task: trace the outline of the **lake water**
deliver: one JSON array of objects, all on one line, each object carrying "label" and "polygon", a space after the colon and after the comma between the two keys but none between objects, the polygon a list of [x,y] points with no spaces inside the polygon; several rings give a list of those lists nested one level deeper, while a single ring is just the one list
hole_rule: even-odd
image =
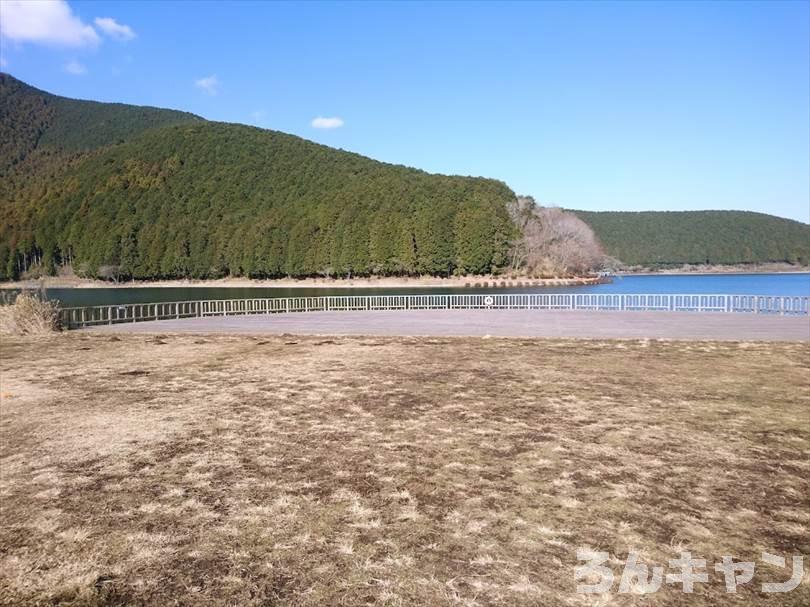
[{"label": "lake water", "polygon": [[512,293],[571,293],[641,293],[650,294],[669,293],[698,294],[810,295],[810,273],[784,274],[757,274],[676,275],[624,276],[615,277],[613,283],[581,287],[475,288],[408,287],[400,288],[264,288],[247,287],[227,288],[222,287],[96,288],[52,289],[47,291],[47,297],[60,301],[63,306],[107,305],[111,304],[193,300],[339,295],[411,294],[467,294],[487,292]]}]

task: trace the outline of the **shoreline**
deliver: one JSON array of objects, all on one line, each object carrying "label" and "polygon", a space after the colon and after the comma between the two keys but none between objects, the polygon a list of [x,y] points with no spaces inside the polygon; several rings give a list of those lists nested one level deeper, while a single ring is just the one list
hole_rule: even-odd
[{"label": "shoreline", "polygon": [[[115,289],[138,288],[296,288],[319,289],[396,288],[444,288],[543,287],[588,286],[606,282],[604,277],[587,276],[566,278],[515,278],[483,276],[451,277],[447,278],[427,276],[415,277],[366,277],[347,279],[308,278],[298,279],[258,279],[240,278],[155,280],[122,282],[118,283],[72,276],[55,277],[0,282],[0,289]],[[621,278],[636,276],[691,276],[724,275],[790,274],[810,274],[810,267],[787,269],[783,266],[764,266],[757,268],[741,268],[733,266],[708,268],[660,270],[618,271],[610,276]]]},{"label": "shoreline", "polygon": [[636,275],[642,276],[651,275],[712,275],[735,274],[744,275],[767,274],[801,274],[810,273],[810,266],[802,266],[775,262],[764,264],[756,264],[748,266],[743,264],[729,265],[685,264],[677,267],[654,269],[639,266],[616,271],[615,275],[619,276]]},{"label": "shoreline", "polygon": [[209,280],[188,280],[190,279],[110,283],[99,280],[70,277],[48,277],[43,279],[0,283],[0,289],[42,289],[75,288],[80,289],[111,288],[272,288],[352,289],[357,288],[454,288],[521,287],[534,287],[587,286],[604,282],[604,278],[594,277],[552,278],[537,279],[527,278],[472,277],[418,277],[404,278],[398,277],[339,279],[286,279],[262,280],[239,278],[229,278]]},{"label": "shoreline", "polygon": [[759,275],[774,274],[779,275],[786,274],[790,275],[795,274],[810,274],[810,268],[799,270],[747,270],[685,271],[681,270],[671,271],[650,271],[628,272],[629,271],[616,272],[613,276],[625,277],[628,276],[694,276],[717,275]]}]

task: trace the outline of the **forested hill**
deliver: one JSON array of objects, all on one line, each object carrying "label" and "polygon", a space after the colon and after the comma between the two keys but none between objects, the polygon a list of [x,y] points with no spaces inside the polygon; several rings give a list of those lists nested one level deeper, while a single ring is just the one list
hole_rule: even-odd
[{"label": "forested hill", "polygon": [[208,122],[190,114],[122,105],[75,101],[50,96],[4,74],[0,83],[0,134],[14,143],[1,147],[0,167],[13,177],[1,191],[0,268],[6,279],[37,267],[50,272],[69,262],[80,274],[146,278],[212,278],[226,275],[277,276],[487,272],[506,264],[508,244],[515,234],[505,205],[516,196],[505,184],[489,179],[433,175],[411,168],[386,164],[278,132],[239,125]]},{"label": "forested hill", "polygon": [[607,254],[620,260],[625,264],[648,266],[705,263],[718,264],[762,263],[769,262],[810,263],[810,225],[766,214],[738,211],[628,212],[596,212],[574,211],[591,226],[603,245]]}]

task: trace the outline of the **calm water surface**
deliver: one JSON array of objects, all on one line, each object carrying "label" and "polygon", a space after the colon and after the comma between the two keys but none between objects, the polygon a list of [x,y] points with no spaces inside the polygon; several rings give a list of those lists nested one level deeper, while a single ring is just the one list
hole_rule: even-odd
[{"label": "calm water surface", "polygon": [[570,293],[685,293],[788,295],[810,295],[810,273],[795,274],[740,274],[627,276],[614,278],[614,283],[582,287],[480,288],[424,288],[415,287],[393,288],[266,288],[244,287],[233,288],[213,287],[104,288],[49,289],[46,296],[60,301],[63,306],[74,306],[192,300],[339,295],[406,294],[467,294],[488,292],[511,293]]}]

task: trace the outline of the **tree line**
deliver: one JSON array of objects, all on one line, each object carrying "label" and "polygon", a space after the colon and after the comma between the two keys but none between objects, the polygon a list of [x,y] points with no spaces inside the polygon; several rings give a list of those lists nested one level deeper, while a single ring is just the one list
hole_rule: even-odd
[{"label": "tree line", "polygon": [[591,227],[608,255],[630,266],[638,265],[651,267],[687,264],[747,264],[771,262],[783,262],[806,265],[810,263],[810,225],[796,221],[760,213],[741,211],[615,212],[595,212],[573,211]]}]

